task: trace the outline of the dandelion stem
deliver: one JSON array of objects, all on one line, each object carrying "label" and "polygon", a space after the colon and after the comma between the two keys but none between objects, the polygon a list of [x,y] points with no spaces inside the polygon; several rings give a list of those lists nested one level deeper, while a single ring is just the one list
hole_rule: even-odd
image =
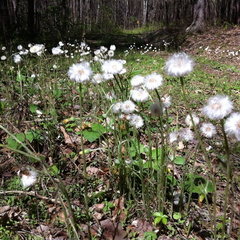
[{"label": "dandelion stem", "polygon": [[[83,154],[82,153],[83,158],[83,162],[84,166],[83,166],[84,184],[84,200],[86,212],[87,221],[88,231],[88,236],[90,240],[92,239],[91,235],[90,226],[90,219],[89,210],[89,206],[88,201],[89,203],[88,194],[88,183],[87,168],[86,155],[84,150],[84,146],[83,142],[84,142],[83,138],[83,134],[80,134],[81,142],[81,147]],[[79,94],[80,112],[80,126],[82,126],[83,121],[83,102],[82,95],[83,97],[82,89],[82,85],[80,82],[79,87]]]},{"label": "dandelion stem", "polygon": [[212,165],[209,158],[203,143],[200,136],[199,132],[193,119],[192,112],[190,107],[189,102],[187,98],[187,95],[184,84],[184,77],[180,77],[181,88],[184,101],[186,105],[187,110],[188,110],[191,121],[192,122],[195,133],[201,149],[204,155],[206,161],[208,165],[209,171],[210,169],[211,174],[210,174],[214,189],[213,198],[214,203],[213,214],[213,218],[212,216],[213,221],[212,228],[213,226],[214,238],[216,235],[216,196],[216,182],[214,177]]},{"label": "dandelion stem", "polygon": [[225,232],[226,219],[226,215],[228,203],[229,197],[229,189],[231,181],[231,177],[230,160],[230,155],[229,146],[226,134],[224,127],[224,121],[222,118],[220,121],[223,133],[224,139],[225,150],[226,158],[227,174],[226,185],[224,197],[224,211],[222,229],[222,238],[223,240],[225,236],[224,232]]}]

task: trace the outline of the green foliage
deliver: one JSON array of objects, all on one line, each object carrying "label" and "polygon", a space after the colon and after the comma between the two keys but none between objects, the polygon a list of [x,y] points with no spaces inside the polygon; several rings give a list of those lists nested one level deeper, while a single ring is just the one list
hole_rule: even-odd
[{"label": "green foliage", "polygon": [[154,224],[156,225],[161,223],[165,225],[167,224],[168,220],[168,216],[164,214],[161,212],[156,212],[153,214],[154,218]]},{"label": "green foliage", "polygon": [[7,138],[7,144],[11,149],[15,149],[17,150],[21,148],[22,148],[22,144],[24,143],[26,144],[31,143],[35,140],[36,141],[41,141],[42,138],[40,134],[40,131],[36,130],[37,131],[29,130],[25,133],[17,133],[12,135]]},{"label": "green foliage", "polygon": [[106,131],[107,130],[103,125],[99,124],[95,124],[97,123],[93,124],[92,124],[90,128],[86,130],[82,131],[82,133],[85,139],[89,141],[89,142],[93,142],[100,138]]},{"label": "green foliage", "polygon": [[199,194],[203,194],[204,196],[208,194],[209,193],[213,193],[214,191],[214,187],[212,182],[201,176],[193,174],[189,173],[191,174],[188,174],[188,178],[186,182],[185,183],[185,187],[188,192],[196,193]]},{"label": "green foliage", "polygon": [[144,238],[142,239],[147,240],[156,240],[157,238],[157,234],[153,231],[146,231],[148,232],[144,232],[143,236]]},{"label": "green foliage", "polygon": [[173,161],[175,163],[173,164],[180,165],[184,165],[186,161],[186,159],[185,158],[180,156],[176,156]]}]

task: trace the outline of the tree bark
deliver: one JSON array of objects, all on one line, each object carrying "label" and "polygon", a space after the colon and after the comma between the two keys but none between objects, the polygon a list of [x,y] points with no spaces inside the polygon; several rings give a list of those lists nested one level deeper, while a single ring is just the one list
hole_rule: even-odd
[{"label": "tree bark", "polygon": [[148,6],[148,1],[147,0],[143,0],[142,3],[142,23],[143,27],[147,22],[147,18]]},{"label": "tree bark", "polygon": [[34,14],[35,10],[34,7],[35,3],[34,2],[36,1],[32,0],[28,0],[28,28],[29,36],[31,41],[34,42],[35,38],[35,18]]},{"label": "tree bark", "polygon": [[193,14],[193,21],[190,26],[185,30],[188,32],[199,32],[203,30],[205,26],[205,16],[204,12],[205,6],[205,0],[195,0]]}]

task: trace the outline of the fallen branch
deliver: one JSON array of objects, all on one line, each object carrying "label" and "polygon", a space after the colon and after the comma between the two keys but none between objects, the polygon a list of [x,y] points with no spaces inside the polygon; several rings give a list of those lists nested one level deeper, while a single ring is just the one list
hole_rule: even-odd
[{"label": "fallen branch", "polygon": [[42,200],[49,201],[53,203],[56,203],[61,204],[61,202],[55,199],[49,198],[42,195],[39,195],[37,192],[33,191],[23,191],[17,190],[13,190],[11,191],[0,191],[0,195],[9,194],[9,195],[12,194],[24,194],[30,196],[34,196]]}]

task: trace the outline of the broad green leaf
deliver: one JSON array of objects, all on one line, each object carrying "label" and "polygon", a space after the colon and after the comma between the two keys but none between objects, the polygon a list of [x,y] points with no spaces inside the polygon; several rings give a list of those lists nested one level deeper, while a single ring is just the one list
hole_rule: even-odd
[{"label": "broad green leaf", "polygon": [[181,219],[182,215],[180,214],[182,213],[176,212],[173,214],[173,218],[176,220]]},{"label": "broad green leaf", "polygon": [[27,132],[25,135],[26,139],[31,143],[32,142],[34,138],[34,134],[31,132]]},{"label": "broad green leaf", "polygon": [[145,168],[151,168],[157,171],[158,171],[160,167],[158,162],[154,161],[150,162],[152,161],[148,161],[144,163],[143,166]]},{"label": "broad green leaf", "polygon": [[177,156],[176,158],[175,156],[174,162],[175,164],[180,165],[184,165],[186,161],[187,160],[183,157]]},{"label": "broad green leaf", "polygon": [[82,133],[85,139],[89,141],[89,142],[93,142],[99,138],[102,134],[99,133],[94,131],[90,131],[84,130],[86,131],[82,131]]},{"label": "broad green leaf", "polygon": [[19,82],[24,81],[25,80],[25,76],[20,73],[18,73],[17,76],[16,81]]},{"label": "broad green leaf", "polygon": [[157,224],[161,222],[162,218],[160,217],[158,217],[154,219],[154,223]]},{"label": "broad green leaf", "polygon": [[19,144],[21,143],[19,143],[14,139],[12,137],[8,137],[7,140],[7,144],[10,148],[15,149],[19,149],[21,145]]},{"label": "broad green leaf", "polygon": [[32,113],[36,113],[36,110],[39,108],[34,104],[30,104],[29,108]]},{"label": "broad green leaf", "polygon": [[97,123],[93,124],[92,123],[91,129],[92,127],[92,130],[100,134],[102,134],[106,132],[106,129],[103,125],[99,124],[95,124]]},{"label": "broad green leaf", "polygon": [[162,217],[164,215],[160,212],[156,212],[152,215],[155,217]]},{"label": "broad green leaf", "polygon": [[16,134],[16,138],[19,140],[17,141],[24,142],[25,138],[25,134],[23,133],[20,133]]},{"label": "broad green leaf", "polygon": [[214,187],[211,181],[210,181],[206,179],[201,176],[193,174],[189,174],[188,176],[188,180],[185,183],[185,184],[187,191],[200,194],[205,194],[212,193],[214,191]]},{"label": "broad green leaf", "polygon": [[162,218],[162,222],[165,226],[166,225],[168,221],[167,218]]}]

